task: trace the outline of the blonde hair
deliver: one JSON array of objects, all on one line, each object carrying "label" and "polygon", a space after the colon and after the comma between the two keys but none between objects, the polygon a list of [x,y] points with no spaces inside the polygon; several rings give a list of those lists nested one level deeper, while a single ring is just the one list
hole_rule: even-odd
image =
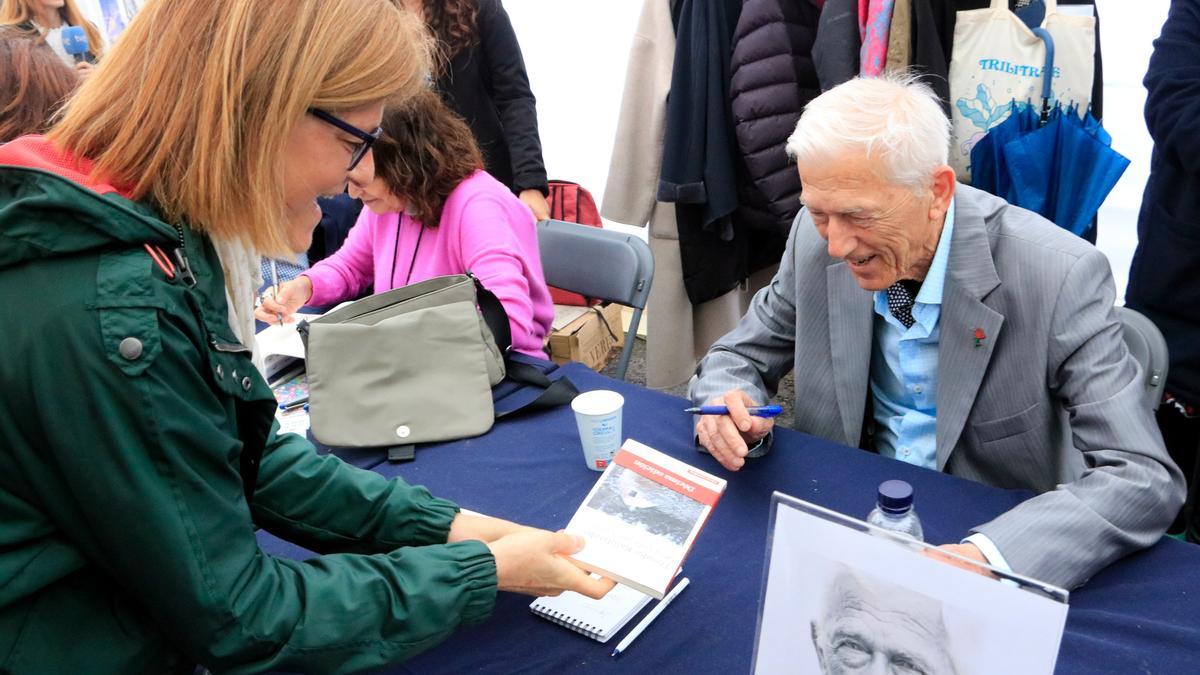
[{"label": "blonde hair", "polygon": [[[65,0],[64,6],[58,10],[60,17],[66,25],[82,27],[88,39],[88,51],[98,58],[102,56],[104,47],[104,42],[99,28],[86,19],[78,8],[74,0]],[[37,21],[37,14],[34,8],[38,0],[0,0],[0,25],[18,25]],[[40,39],[44,42],[46,36],[42,35]]]},{"label": "blonde hair", "polygon": [[910,73],[868,78],[856,78],[830,89],[808,103],[786,145],[788,154],[800,162],[828,161],[845,152],[858,152],[877,162],[882,170],[879,175],[891,182],[918,191],[928,188],[936,170],[947,163],[950,143],[950,124],[937,96],[930,87]]},{"label": "blonde hair", "polygon": [[62,120],[49,137],[68,152],[94,161],[94,172],[131,193],[135,199],[150,199],[169,223],[185,218],[190,226],[220,241],[238,240],[265,255],[288,255],[283,175],[285,140],[310,108],[343,111],[395,98],[404,99],[421,90],[428,69],[429,45],[419,21],[386,0],[153,0],[143,7],[106,58],[72,99]]}]

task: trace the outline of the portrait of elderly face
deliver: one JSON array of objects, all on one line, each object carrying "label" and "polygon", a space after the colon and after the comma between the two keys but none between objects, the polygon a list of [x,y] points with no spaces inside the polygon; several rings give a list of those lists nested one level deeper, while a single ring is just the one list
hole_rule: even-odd
[{"label": "portrait of elderly face", "polygon": [[819,614],[811,623],[811,632],[820,671],[826,675],[870,674],[875,675],[965,675],[955,664],[940,602],[897,585],[878,580],[869,581],[842,566],[834,576]]}]

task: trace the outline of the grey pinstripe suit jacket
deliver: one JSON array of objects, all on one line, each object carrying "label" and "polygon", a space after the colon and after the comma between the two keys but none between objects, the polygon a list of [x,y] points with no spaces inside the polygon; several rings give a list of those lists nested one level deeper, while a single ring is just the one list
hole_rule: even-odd
[{"label": "grey pinstripe suit jacket", "polygon": [[[1125,348],[1114,308],[1115,291],[1107,259],[1097,249],[1038,216],[979,190],[957,185],[955,219],[940,322],[936,435],[938,469],[995,486],[1035,490],[1040,494],[990,522],[974,527],[992,540],[1016,572],[1071,589],[1114,560],[1157,541],[1184,501],[1183,478],[1167,454],[1151,411],[1145,407],[1141,370]],[[795,365],[796,403],[794,428],[853,447],[859,444],[867,399],[874,313],[871,293],[860,288],[844,262],[830,258],[805,209],[794,223],[781,267],[771,284],[756,295],[738,327],[717,342],[699,365],[689,394],[698,403],[739,387],[761,402],[773,395],[781,378]],[[986,336],[976,348],[974,332],[980,327]]]}]

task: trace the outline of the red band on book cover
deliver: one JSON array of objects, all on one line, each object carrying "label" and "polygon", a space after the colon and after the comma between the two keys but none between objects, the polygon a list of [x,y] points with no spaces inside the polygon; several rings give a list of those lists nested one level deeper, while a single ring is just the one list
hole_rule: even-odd
[{"label": "red band on book cover", "polygon": [[613,461],[617,464],[659,484],[686,495],[708,506],[715,506],[720,497],[720,493],[705,487],[634,454],[622,449],[618,452]]}]

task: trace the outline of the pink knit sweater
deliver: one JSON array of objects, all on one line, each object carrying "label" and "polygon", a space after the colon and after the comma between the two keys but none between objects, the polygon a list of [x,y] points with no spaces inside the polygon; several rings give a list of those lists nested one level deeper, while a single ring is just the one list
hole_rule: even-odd
[{"label": "pink knit sweater", "polygon": [[530,211],[506,187],[484,171],[477,171],[462,181],[448,197],[437,228],[427,228],[407,214],[390,213],[380,216],[365,208],[340,249],[305,272],[314,286],[310,305],[328,305],[358,296],[370,287],[376,293],[439,276],[471,272],[501,301],[509,317],[515,351],[545,359],[544,345],[553,317],[553,307],[542,270],[534,221]]}]

